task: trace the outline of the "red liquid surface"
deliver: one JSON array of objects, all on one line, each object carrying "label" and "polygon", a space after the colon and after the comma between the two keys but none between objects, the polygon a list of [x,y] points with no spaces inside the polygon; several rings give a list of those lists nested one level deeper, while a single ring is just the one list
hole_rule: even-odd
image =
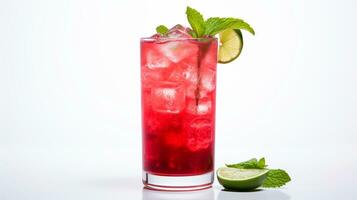
[{"label": "red liquid surface", "polygon": [[147,172],[159,175],[174,176],[183,176],[204,174],[213,170],[214,162],[215,105],[216,73],[217,53],[217,39],[209,39],[205,41],[198,41],[193,39],[179,40],[171,39],[165,42],[160,42],[153,40],[147,40],[143,39],[141,42],[141,74],[142,110],[143,168]]}]

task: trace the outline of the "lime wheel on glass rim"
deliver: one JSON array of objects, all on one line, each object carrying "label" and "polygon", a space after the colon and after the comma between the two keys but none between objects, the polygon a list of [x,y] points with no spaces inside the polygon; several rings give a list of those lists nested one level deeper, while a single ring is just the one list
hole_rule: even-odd
[{"label": "lime wheel on glass rim", "polygon": [[238,58],[242,50],[243,46],[243,39],[241,31],[238,29],[228,29],[221,31],[219,34],[220,44],[218,52],[218,62],[221,63],[229,63]]}]

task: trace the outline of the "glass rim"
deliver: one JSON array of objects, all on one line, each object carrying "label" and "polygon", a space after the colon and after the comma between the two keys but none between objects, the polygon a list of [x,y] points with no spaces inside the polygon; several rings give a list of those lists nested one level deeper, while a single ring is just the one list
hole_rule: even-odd
[{"label": "glass rim", "polygon": [[200,37],[202,38],[166,38],[161,40],[156,38],[146,37],[142,37],[141,36],[140,41],[149,42],[156,42],[160,43],[163,42],[180,41],[190,41],[205,42],[212,41],[216,41],[219,39],[216,37],[204,38]]}]

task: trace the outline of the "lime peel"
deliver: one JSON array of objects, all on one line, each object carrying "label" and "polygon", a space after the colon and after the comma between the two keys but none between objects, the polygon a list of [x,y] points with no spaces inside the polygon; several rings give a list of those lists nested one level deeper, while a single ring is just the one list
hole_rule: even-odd
[{"label": "lime peel", "polygon": [[226,167],[222,167],[217,170],[217,176],[219,183],[225,187],[226,189],[235,190],[239,190],[243,191],[252,190],[261,186],[266,178],[269,171],[268,169],[241,169]]}]

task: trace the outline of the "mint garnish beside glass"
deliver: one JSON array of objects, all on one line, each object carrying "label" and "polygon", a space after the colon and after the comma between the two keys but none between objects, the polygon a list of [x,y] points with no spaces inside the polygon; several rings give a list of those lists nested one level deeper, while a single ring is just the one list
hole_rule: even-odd
[{"label": "mint garnish beside glass", "polygon": [[275,188],[280,187],[291,181],[291,179],[287,172],[281,169],[269,169],[265,163],[265,157],[258,160],[255,158],[246,161],[234,164],[226,164],[226,167],[222,167],[217,170],[217,177],[219,181],[225,188],[235,190],[241,190],[243,191],[252,190],[259,187],[268,188]]}]

